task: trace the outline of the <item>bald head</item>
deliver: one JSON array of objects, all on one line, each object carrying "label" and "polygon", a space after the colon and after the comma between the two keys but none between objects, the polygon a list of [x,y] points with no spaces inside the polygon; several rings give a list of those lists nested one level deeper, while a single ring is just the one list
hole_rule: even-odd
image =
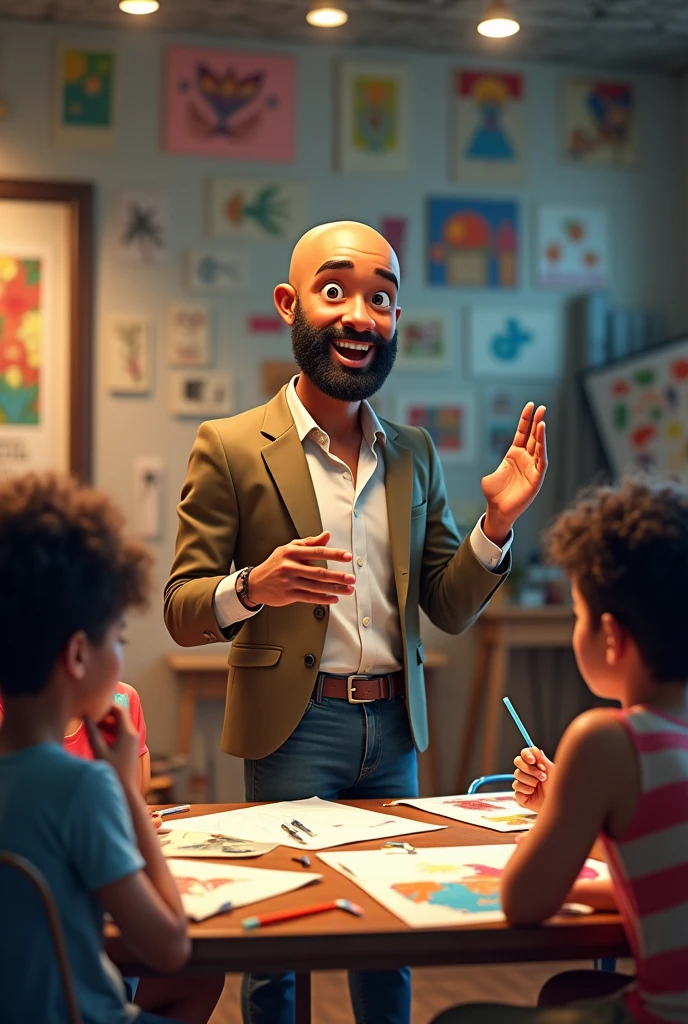
[{"label": "bald head", "polygon": [[383,236],[370,226],[354,221],[338,221],[317,226],[311,229],[300,238],[293,251],[290,265],[289,280],[298,293],[312,279],[324,264],[348,262],[355,264],[362,259],[368,264],[372,258],[376,268],[394,276],[398,288],[400,277],[399,263],[395,252]]}]

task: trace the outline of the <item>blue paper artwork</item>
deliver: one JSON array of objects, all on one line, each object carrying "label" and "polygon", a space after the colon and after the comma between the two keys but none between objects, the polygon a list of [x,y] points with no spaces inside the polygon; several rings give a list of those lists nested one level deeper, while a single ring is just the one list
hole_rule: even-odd
[{"label": "blue paper artwork", "polygon": [[557,311],[553,309],[526,308],[518,311],[503,311],[485,308],[472,310],[470,316],[470,360],[472,372],[475,377],[490,378],[555,378],[560,373],[562,348],[561,330]]},{"label": "blue paper artwork", "polygon": [[516,288],[518,273],[518,206],[516,202],[501,200],[479,200],[437,197],[428,199],[427,224],[428,235],[427,244],[428,280],[431,285],[502,289]]}]

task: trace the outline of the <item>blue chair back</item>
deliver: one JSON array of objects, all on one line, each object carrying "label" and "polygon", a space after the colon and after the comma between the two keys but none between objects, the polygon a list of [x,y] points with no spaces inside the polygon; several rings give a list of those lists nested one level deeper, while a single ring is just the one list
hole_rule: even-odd
[{"label": "blue chair back", "polygon": [[485,786],[489,785],[506,784],[507,788],[511,790],[511,784],[513,781],[513,774],[497,774],[484,776],[474,780],[468,788],[467,793],[470,795],[476,793]]}]

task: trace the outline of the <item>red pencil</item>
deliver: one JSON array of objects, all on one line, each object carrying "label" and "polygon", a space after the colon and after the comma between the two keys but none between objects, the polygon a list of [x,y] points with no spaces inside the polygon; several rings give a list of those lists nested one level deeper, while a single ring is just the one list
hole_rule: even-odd
[{"label": "red pencil", "polygon": [[345,898],[311,905],[305,907],[267,913],[246,918],[242,922],[242,928],[247,929],[253,929],[272,924],[286,921],[335,909],[341,909],[356,916],[363,916],[364,912],[363,908]]}]

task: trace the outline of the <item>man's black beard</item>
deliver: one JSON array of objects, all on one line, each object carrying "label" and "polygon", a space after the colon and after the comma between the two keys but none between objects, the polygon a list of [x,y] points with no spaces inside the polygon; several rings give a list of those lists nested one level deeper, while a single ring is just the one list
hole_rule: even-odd
[{"label": "man's black beard", "polygon": [[[295,360],[301,370],[319,391],[337,400],[355,402],[369,398],[379,390],[386,380],[395,362],[397,351],[397,334],[396,329],[391,340],[386,342],[378,333],[368,331],[358,332],[351,329],[343,330],[333,327],[318,330],[310,324],[297,299],[294,322],[292,328],[292,347]],[[331,352],[331,343],[339,340],[370,342],[376,346],[371,363],[364,369],[349,368],[336,361]]]}]

